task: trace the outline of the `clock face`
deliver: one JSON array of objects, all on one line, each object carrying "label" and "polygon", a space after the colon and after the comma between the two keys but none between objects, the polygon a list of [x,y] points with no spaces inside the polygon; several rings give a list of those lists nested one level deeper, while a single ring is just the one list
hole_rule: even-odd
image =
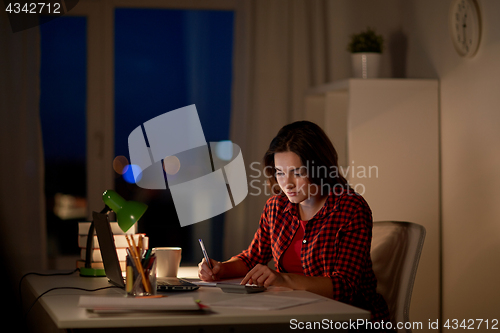
[{"label": "clock face", "polygon": [[472,57],[478,49],[480,37],[480,21],[478,8],[474,0],[454,0],[451,5],[449,22],[450,24],[450,32],[454,46],[459,55],[466,57]]}]

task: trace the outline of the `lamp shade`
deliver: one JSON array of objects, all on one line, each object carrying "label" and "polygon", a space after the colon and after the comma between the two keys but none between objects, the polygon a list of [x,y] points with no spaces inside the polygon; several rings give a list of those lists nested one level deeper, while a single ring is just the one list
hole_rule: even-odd
[{"label": "lamp shade", "polygon": [[128,231],[142,216],[144,214],[148,207],[146,204],[133,201],[127,201],[117,193],[112,190],[107,190],[102,194],[103,201],[109,208],[115,212],[118,224],[122,230],[124,232]]}]

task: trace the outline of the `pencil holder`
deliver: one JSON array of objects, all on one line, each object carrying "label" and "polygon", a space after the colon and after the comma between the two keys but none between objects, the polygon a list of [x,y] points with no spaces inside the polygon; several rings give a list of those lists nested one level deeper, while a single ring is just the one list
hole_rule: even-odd
[{"label": "pencil holder", "polygon": [[126,260],[127,265],[126,268],[126,291],[128,296],[142,296],[155,295],[157,287],[156,278],[156,257],[152,257],[148,260],[143,259],[139,268],[134,259],[127,255]]}]

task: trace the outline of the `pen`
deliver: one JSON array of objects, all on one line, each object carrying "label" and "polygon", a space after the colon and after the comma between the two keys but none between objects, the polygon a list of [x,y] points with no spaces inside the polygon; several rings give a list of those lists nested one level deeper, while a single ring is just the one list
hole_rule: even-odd
[{"label": "pen", "polygon": [[168,297],[168,295],[146,295],[144,296],[135,296],[135,298],[140,298],[138,299],[147,298],[159,298]]},{"label": "pen", "polygon": [[142,260],[142,264],[144,267],[146,263],[148,263],[151,256],[151,254],[152,250],[150,249],[146,250],[146,251]]},{"label": "pen", "polygon": [[139,257],[140,259],[143,254],[143,239],[142,235],[139,235],[138,242],[138,251]]},{"label": "pen", "polygon": [[212,269],[212,267],[209,256],[208,255],[204,246],[202,239],[199,239],[199,241],[201,248],[202,251],[205,259],[209,268]]}]

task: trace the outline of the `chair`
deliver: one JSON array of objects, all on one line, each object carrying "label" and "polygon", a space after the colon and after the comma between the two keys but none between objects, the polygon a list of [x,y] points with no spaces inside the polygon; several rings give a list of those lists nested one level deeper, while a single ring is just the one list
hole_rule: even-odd
[{"label": "chair", "polygon": [[[378,281],[377,290],[385,299],[388,305],[394,329],[397,329],[396,324],[409,322],[409,309],[413,287],[421,252],[423,247],[425,236],[425,228],[418,224],[409,222],[389,221],[373,222],[372,244],[371,249],[371,256],[374,272]],[[411,329],[403,329],[398,329],[398,332],[411,332]]]}]

